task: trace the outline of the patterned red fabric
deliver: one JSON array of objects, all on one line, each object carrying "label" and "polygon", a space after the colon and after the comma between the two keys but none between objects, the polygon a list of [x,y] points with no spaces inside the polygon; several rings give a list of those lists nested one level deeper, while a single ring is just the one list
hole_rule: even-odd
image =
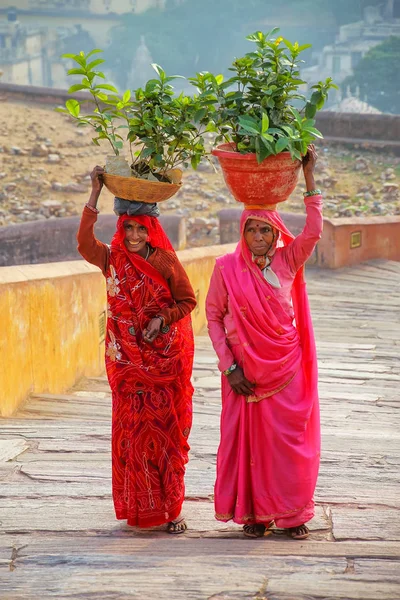
[{"label": "patterned red fabric", "polygon": [[153,217],[142,216],[133,218],[125,215],[118,220],[116,233],[111,243],[110,264],[106,275],[108,304],[108,315],[106,345],[106,366],[113,397],[112,432],[112,470],[114,503],[117,519],[127,519],[129,525],[148,527],[159,525],[175,519],[180,513],[184,495],[184,475],[189,449],[188,438],[192,421],[192,400],[193,388],[190,381],[193,363],[194,345],[190,315],[163,329],[152,344],[144,342],[142,332],[150,320],[163,308],[174,302],[166,280],[153,266],[136,254],[128,251],[124,244],[125,231],[123,226],[124,220],[133,220],[147,226],[151,246],[174,252],[171,245],[159,222]]}]

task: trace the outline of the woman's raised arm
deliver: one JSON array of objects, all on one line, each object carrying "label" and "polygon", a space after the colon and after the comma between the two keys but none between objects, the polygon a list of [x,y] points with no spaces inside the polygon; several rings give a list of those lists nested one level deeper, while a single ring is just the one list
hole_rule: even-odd
[{"label": "woman's raised arm", "polygon": [[85,206],[83,211],[79,229],[77,234],[78,246],[78,251],[85,260],[92,264],[99,267],[105,276],[108,267],[109,259],[109,249],[107,245],[96,239],[94,232],[94,226],[97,220],[98,211],[97,208],[97,202],[100,195],[103,184],[101,176],[104,171],[102,167],[96,166],[91,173],[92,189],[90,197],[88,202]]}]

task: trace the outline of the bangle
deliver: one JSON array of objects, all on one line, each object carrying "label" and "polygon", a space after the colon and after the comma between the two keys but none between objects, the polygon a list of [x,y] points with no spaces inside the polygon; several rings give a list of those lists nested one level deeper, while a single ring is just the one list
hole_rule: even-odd
[{"label": "bangle", "polygon": [[222,372],[223,375],[227,376],[231,374],[237,367],[237,364],[235,363],[233,363],[228,369]]},{"label": "bangle", "polygon": [[89,205],[87,202],[85,205],[86,209],[87,208],[93,212],[95,212],[97,215],[99,212],[99,210],[98,209],[94,207]]},{"label": "bangle", "polygon": [[322,195],[322,193],[320,189],[316,189],[304,193],[303,196],[305,197],[309,197],[318,195]]},{"label": "bangle", "polygon": [[157,316],[153,317],[161,320],[161,327],[164,327],[165,321],[164,317],[160,315],[155,315]]}]

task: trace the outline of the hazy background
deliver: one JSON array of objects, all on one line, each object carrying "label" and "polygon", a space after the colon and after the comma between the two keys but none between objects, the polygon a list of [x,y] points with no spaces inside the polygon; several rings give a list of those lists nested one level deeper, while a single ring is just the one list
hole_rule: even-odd
[{"label": "hazy background", "polygon": [[342,87],[339,94],[331,95],[329,108],[342,110],[340,103],[347,95],[358,99],[354,112],[385,112],[400,113],[400,0],[268,0],[0,0],[0,67],[2,82],[66,88],[72,82],[66,77],[67,63],[59,58],[63,52],[75,53],[81,50],[87,51],[96,47],[105,50],[105,70],[109,79],[123,89],[138,87],[154,74],[149,64],[156,61],[170,74],[193,75],[196,71],[207,70],[217,73],[227,73],[233,58],[251,50],[252,45],[245,40],[246,35],[257,30],[267,31],[276,26],[281,27],[281,35],[291,40],[314,45],[304,55],[303,77],[311,84],[330,75]]}]

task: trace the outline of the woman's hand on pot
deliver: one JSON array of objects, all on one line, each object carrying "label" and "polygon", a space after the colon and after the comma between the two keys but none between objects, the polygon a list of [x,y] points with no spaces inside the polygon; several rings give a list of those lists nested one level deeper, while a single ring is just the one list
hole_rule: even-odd
[{"label": "woman's hand on pot", "polygon": [[143,331],[143,340],[149,343],[153,342],[159,333],[162,325],[162,322],[160,318],[156,317],[156,318],[151,319],[147,326]]},{"label": "woman's hand on pot", "polygon": [[307,176],[313,175],[318,157],[314,144],[311,144],[308,148],[307,154],[303,158],[302,163],[304,175],[307,180]]},{"label": "woman's hand on pot", "polygon": [[105,172],[103,168],[97,165],[98,166],[95,166],[90,175],[92,184],[92,192],[99,194],[100,194],[101,191],[104,184],[103,181],[102,176]]},{"label": "woman's hand on pot", "polygon": [[240,395],[249,396],[254,393],[254,384],[247,380],[245,376],[241,367],[237,366],[235,370],[226,377],[231,387],[235,393]]}]

